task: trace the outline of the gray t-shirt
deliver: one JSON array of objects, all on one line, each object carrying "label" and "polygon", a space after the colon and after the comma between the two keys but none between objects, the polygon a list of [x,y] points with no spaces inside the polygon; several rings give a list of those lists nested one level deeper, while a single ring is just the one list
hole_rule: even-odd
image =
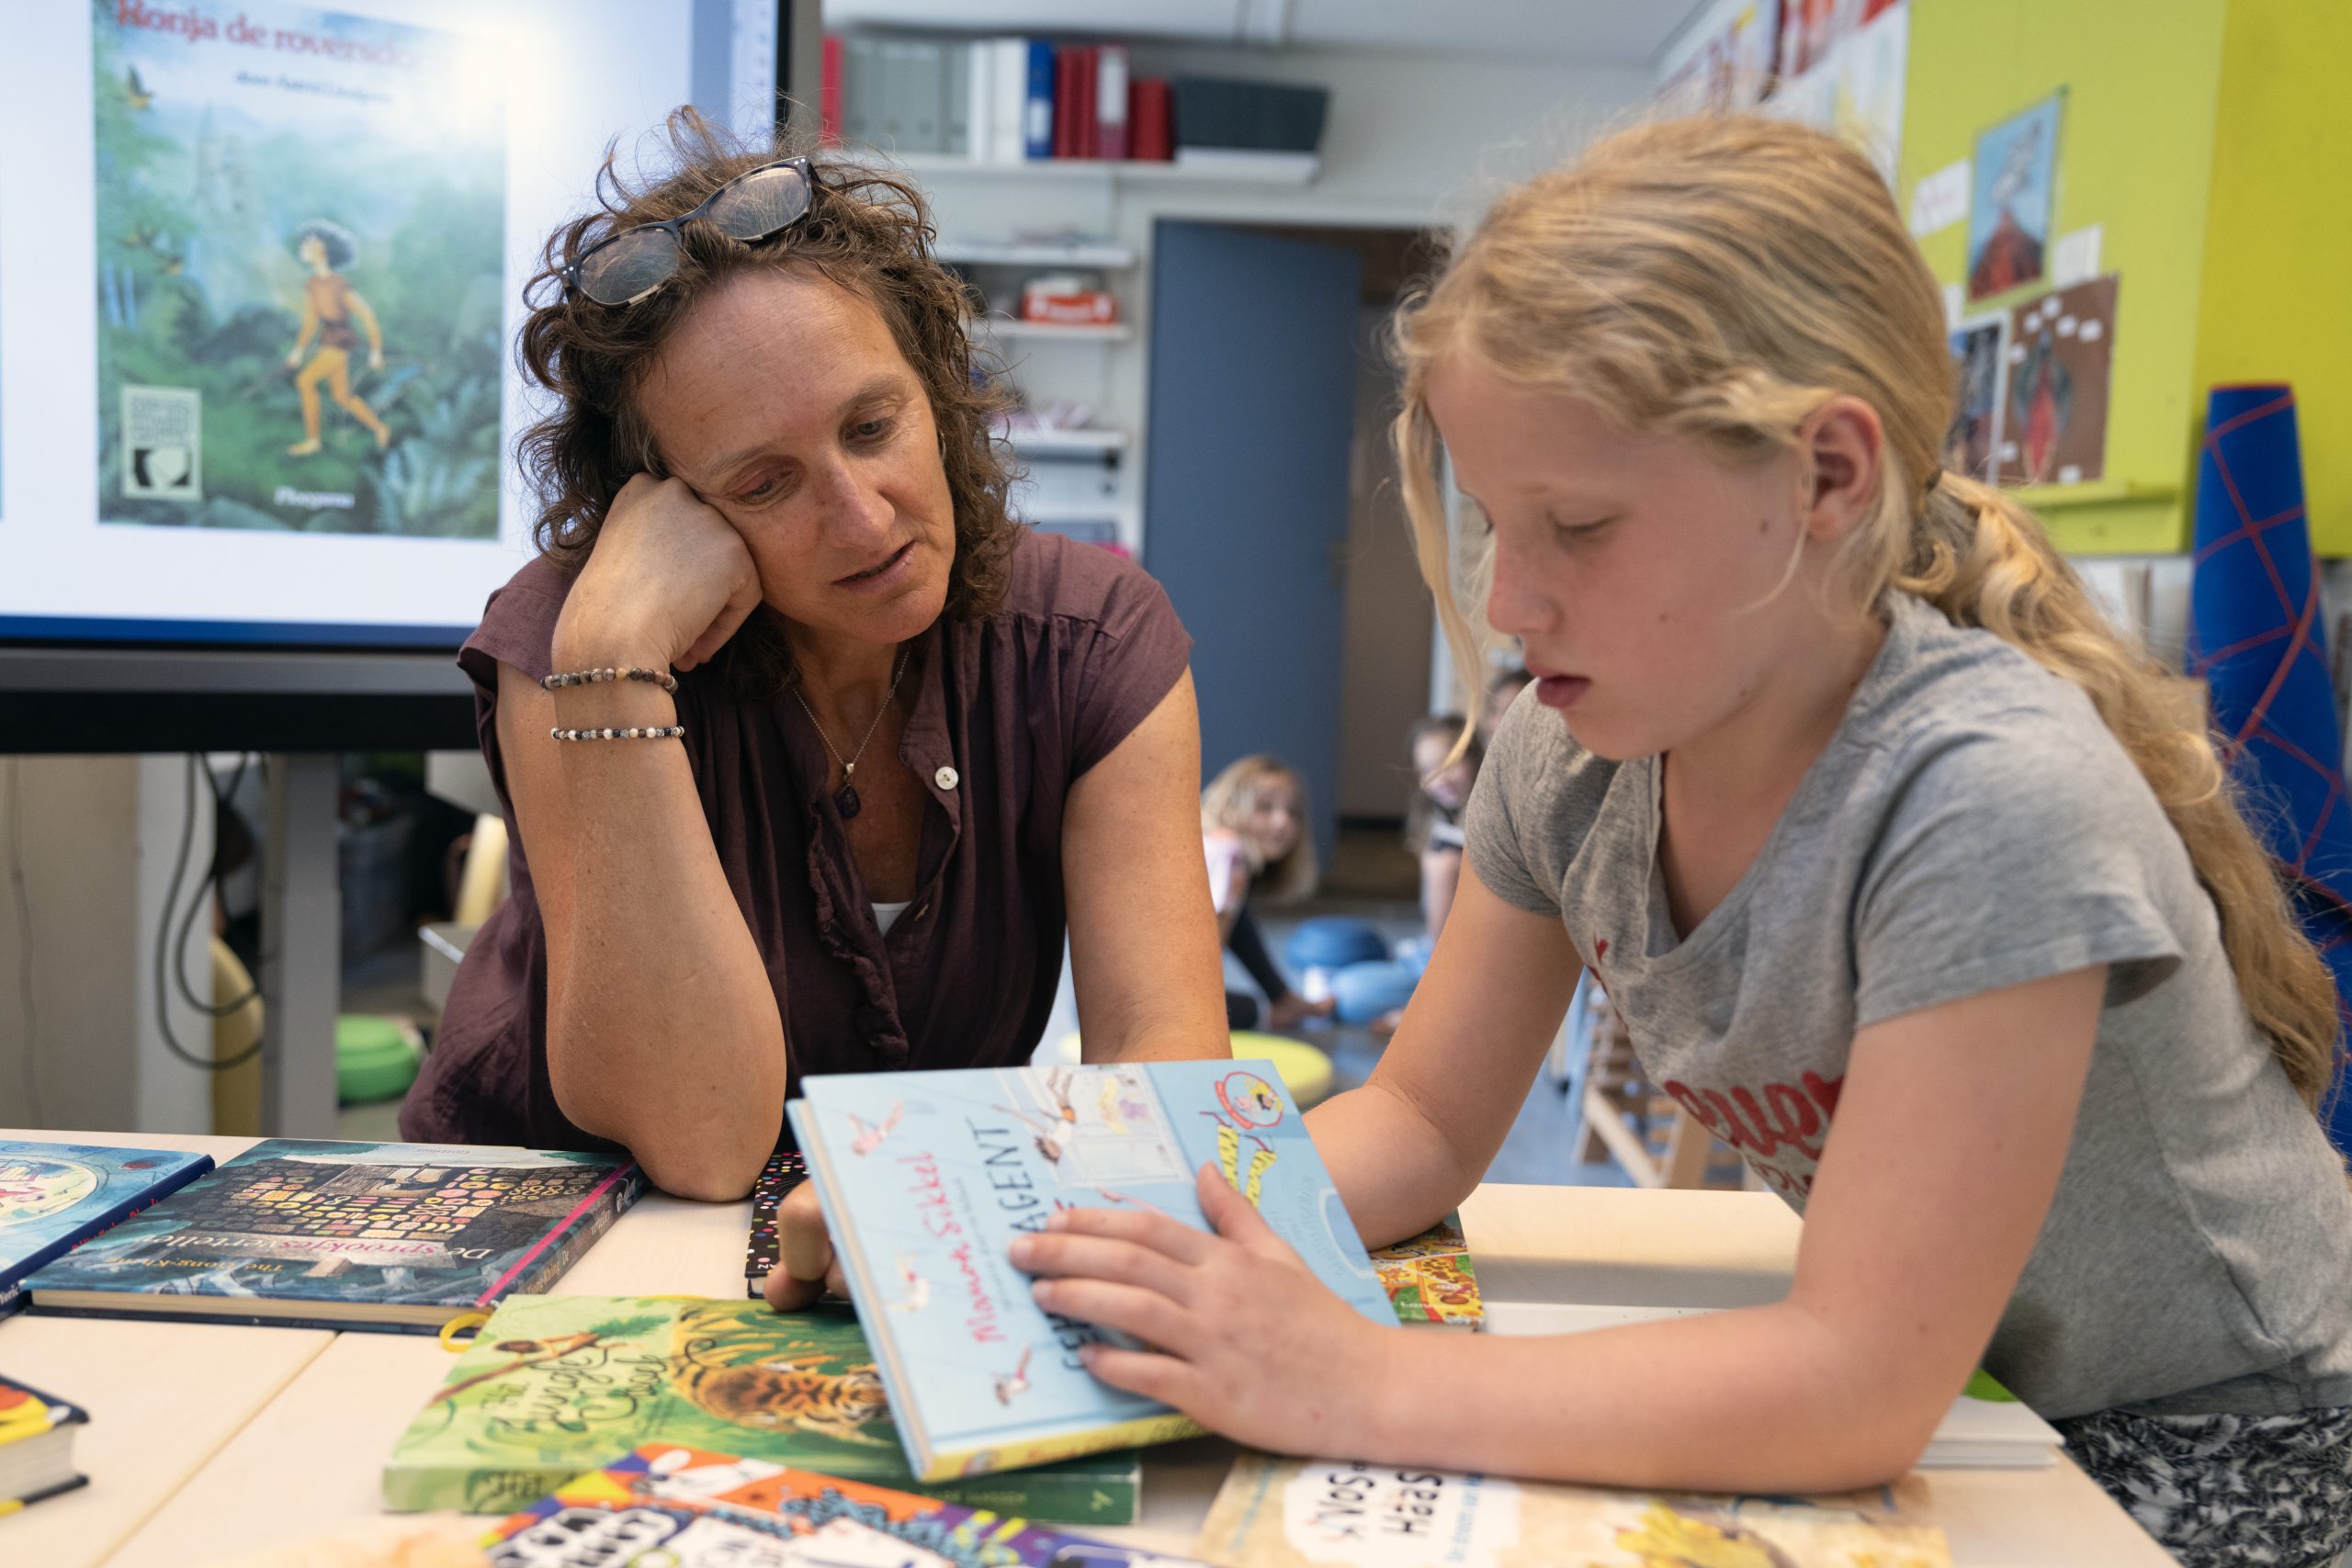
[{"label": "gray t-shirt", "polygon": [[2110,965],[2105,1010],[2063,1177],[2038,1241],[1984,1359],[1988,1369],[2046,1417],[2124,1406],[2156,1412],[2275,1414],[2352,1403],[2352,1201],[2340,1163],[2245,1012],[2219,938],[2216,912],[2154,795],[2082,692],[1985,630],[1956,628],[1920,600],[1897,595],[1887,637],[1826,751],[1813,763],[1745,877],[1686,939],[1674,931],[1656,856],[1660,772],[1656,756],[1611,763],[1577,747],[1556,715],[1523,694],[1497,732],[1467,812],[1468,855],[1482,882],[1512,906],[1557,917],[1623,1012],[1646,1073],[1802,1212],[1832,1119],[1855,1031],[1890,1017],[2093,964]]}]

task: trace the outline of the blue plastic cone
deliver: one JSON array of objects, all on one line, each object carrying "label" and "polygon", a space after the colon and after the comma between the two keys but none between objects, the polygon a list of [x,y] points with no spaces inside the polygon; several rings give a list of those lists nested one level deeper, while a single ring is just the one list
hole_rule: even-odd
[{"label": "blue plastic cone", "polygon": [[[2197,487],[2189,641],[2190,671],[2210,682],[2212,725],[2258,832],[2278,865],[2299,915],[2335,976],[2340,1017],[2352,992],[2352,800],[2347,798],[2317,571],[2308,531],[2292,391],[2284,383],[2219,387],[2211,390]],[[2330,1135],[2339,1150],[2352,1151],[2352,1107],[2340,1067],[2327,1114]]]}]

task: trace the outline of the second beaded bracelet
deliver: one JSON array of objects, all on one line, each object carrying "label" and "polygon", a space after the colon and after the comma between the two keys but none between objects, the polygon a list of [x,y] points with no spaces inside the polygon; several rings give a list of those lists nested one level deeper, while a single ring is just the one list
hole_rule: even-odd
[{"label": "second beaded bracelet", "polygon": [[548,674],[537,682],[545,689],[550,691],[570,686],[626,681],[655,683],[673,694],[678,691],[679,683],[675,676],[668,671],[641,667],[608,667]]},{"label": "second beaded bracelet", "polygon": [[551,728],[551,739],[560,741],[680,739],[685,730],[682,724],[663,727],[593,728]]}]

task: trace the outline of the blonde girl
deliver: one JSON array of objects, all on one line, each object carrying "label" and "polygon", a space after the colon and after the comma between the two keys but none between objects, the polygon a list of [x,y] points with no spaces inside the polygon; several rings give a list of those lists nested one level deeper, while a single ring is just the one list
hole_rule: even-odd
[{"label": "blonde girl", "polygon": [[1908,1468],[1979,1361],[2066,1433],[2071,1455],[2187,1563],[2329,1563],[2352,1532],[2352,1197],[2311,1109],[2328,1081],[2339,1026],[2331,985],[2233,802],[2192,694],[2109,630],[2035,519],[2002,493],[1935,466],[1954,400],[1939,294],[1872,165],[1833,139],[1780,123],[1735,118],[1640,127],[1505,195],[1397,329],[1407,399],[1397,432],[1424,569],[1457,635],[1435,465],[1441,443],[1490,550],[1487,619],[1522,642],[1538,687],[1501,724],[1467,812],[1468,868],[1427,976],[1370,1084],[1318,1107],[1309,1123],[1367,1243],[1421,1229],[1469,1193],[1510,1126],[1582,968],[1592,966],[1629,1022],[1646,1070],[1806,1217],[1793,1287],[1780,1303],[1557,1338],[1429,1337],[1361,1320],[1307,1279],[1246,1206],[1204,1178],[1218,1235],[1089,1210],[1025,1249],[1046,1307],[1132,1333],[1159,1349],[1091,1348],[1092,1370],[1258,1446],[1643,1487],[1815,1490],[1878,1481]]},{"label": "blonde girl", "polygon": [[1222,939],[1265,994],[1267,1004],[1262,1018],[1255,998],[1238,991],[1226,993],[1228,1028],[1291,1030],[1307,1018],[1329,1016],[1334,1009],[1329,999],[1310,1004],[1295,995],[1267,951],[1250,908],[1253,896],[1282,902],[1305,897],[1315,888],[1318,873],[1312,836],[1307,832],[1306,783],[1297,772],[1272,755],[1258,754],[1240,759],[1222,770],[1202,794],[1203,844]]}]

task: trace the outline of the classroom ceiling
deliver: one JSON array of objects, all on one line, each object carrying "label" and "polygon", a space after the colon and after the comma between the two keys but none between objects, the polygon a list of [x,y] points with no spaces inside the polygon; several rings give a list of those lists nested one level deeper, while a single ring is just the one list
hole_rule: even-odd
[{"label": "classroom ceiling", "polygon": [[939,27],[1091,33],[1215,42],[1501,57],[1634,66],[1649,64],[1703,0],[822,0],[825,24]]}]

